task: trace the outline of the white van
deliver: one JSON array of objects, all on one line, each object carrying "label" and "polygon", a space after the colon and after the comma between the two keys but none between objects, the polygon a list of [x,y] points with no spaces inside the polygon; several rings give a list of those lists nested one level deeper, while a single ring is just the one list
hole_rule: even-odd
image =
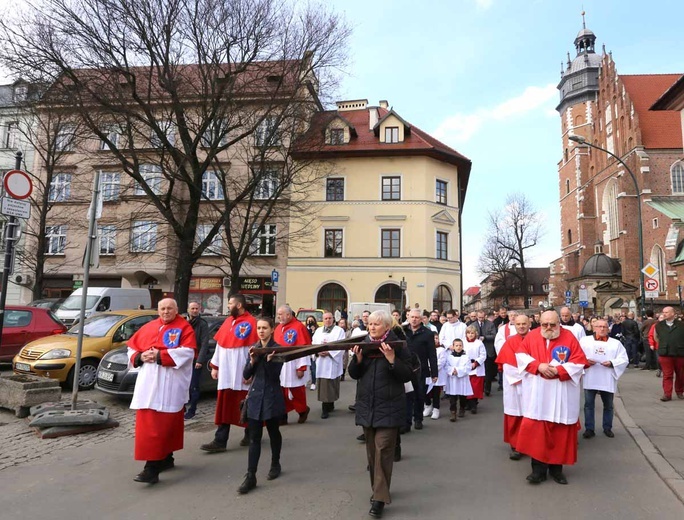
[{"label": "white van", "polygon": [[[112,311],[126,309],[136,309],[142,304],[145,309],[150,309],[151,301],[149,290],[141,288],[121,288],[99,287],[89,287],[87,293],[85,318],[96,312]],[[79,319],[83,289],[79,288],[74,291],[61,305],[55,314],[65,325],[70,326]]]},{"label": "white van", "polygon": [[349,304],[348,313],[350,324],[353,319],[353,317],[358,315],[360,317],[364,311],[368,310],[371,313],[377,310],[383,310],[389,314],[390,314],[394,307],[392,304],[387,303],[365,302],[354,302]]}]

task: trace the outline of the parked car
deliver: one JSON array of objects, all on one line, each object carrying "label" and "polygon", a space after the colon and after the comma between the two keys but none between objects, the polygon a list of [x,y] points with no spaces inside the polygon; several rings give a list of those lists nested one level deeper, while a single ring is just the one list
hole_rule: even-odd
[{"label": "parked car", "polygon": [[56,312],[57,310],[66,299],[64,298],[44,298],[42,299],[34,300],[27,305],[31,307],[46,308],[52,311],[52,312]]},{"label": "parked car", "polygon": [[67,328],[49,309],[26,306],[10,306],[6,307],[4,315],[4,323],[2,331],[2,343],[0,347],[0,362],[10,362],[23,346],[32,341],[41,338],[66,332]]},{"label": "parked car", "polygon": [[297,320],[305,324],[308,316],[312,315],[316,319],[318,327],[323,326],[323,313],[326,312],[322,309],[307,309],[301,308],[297,311],[296,318]]},{"label": "parked car", "polygon": [[[159,316],[155,310],[121,310],[96,314],[84,320],[83,329],[84,335],[82,349],[81,363],[78,379],[79,388],[84,390],[94,388],[98,365],[103,356],[111,350],[122,346],[141,326]],[[13,371],[18,374],[29,373],[52,378],[65,383],[69,386],[73,385],[76,359],[77,337],[81,324],[76,324],[63,334],[40,339],[27,344],[13,359]]]},{"label": "parked car", "polygon": [[[132,397],[139,369],[128,367],[127,347],[122,347],[111,351],[102,358],[98,368],[95,388],[105,393],[122,397]],[[223,316],[203,316],[209,327],[209,356],[213,355],[216,346],[216,342],[213,337],[227,317]],[[217,387],[217,381],[211,378],[210,371],[205,365],[200,380],[200,391],[205,392],[215,392]]]},{"label": "parked car", "polygon": [[[114,311],[126,309],[138,309],[141,304],[145,310],[151,307],[151,297],[148,289],[134,288],[89,287],[87,291],[85,315],[86,318],[97,312]],[[79,318],[83,297],[83,288],[77,288],[64,302],[56,313],[57,317],[68,326],[74,325]]]}]

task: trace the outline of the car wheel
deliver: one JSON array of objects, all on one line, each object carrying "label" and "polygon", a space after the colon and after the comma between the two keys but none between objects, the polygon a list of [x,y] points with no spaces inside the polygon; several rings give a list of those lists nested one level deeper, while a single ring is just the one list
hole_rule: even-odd
[{"label": "car wheel", "polygon": [[[91,390],[95,385],[97,377],[97,368],[98,364],[95,360],[82,360],[80,368],[78,380],[79,390]],[[73,388],[75,365],[71,370],[67,379],[67,385],[71,388]]]}]

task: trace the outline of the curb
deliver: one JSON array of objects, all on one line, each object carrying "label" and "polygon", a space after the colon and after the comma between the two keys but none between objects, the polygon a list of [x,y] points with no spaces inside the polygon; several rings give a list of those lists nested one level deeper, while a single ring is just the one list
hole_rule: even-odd
[{"label": "curb", "polygon": [[679,500],[684,504],[684,479],[663,456],[644,432],[628,413],[625,407],[621,396],[616,395],[614,401],[615,412],[623,426],[627,431],[639,448],[649,463],[658,475],[672,491]]}]

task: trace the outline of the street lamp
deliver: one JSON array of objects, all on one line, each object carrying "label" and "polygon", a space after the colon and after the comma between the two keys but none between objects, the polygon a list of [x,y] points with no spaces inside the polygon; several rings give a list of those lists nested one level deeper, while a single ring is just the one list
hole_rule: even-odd
[{"label": "street lamp", "polygon": [[575,135],[569,135],[568,139],[581,145],[585,145],[602,151],[609,155],[622,164],[629,174],[633,182],[636,193],[637,200],[638,220],[637,233],[638,231],[639,256],[640,268],[639,266],[640,283],[639,287],[641,299],[641,316],[645,316],[645,311],[644,274],[642,270],[644,267],[643,242],[643,230],[642,211],[641,194],[636,177],[627,164],[619,157],[610,151],[591,143],[581,136]]}]

